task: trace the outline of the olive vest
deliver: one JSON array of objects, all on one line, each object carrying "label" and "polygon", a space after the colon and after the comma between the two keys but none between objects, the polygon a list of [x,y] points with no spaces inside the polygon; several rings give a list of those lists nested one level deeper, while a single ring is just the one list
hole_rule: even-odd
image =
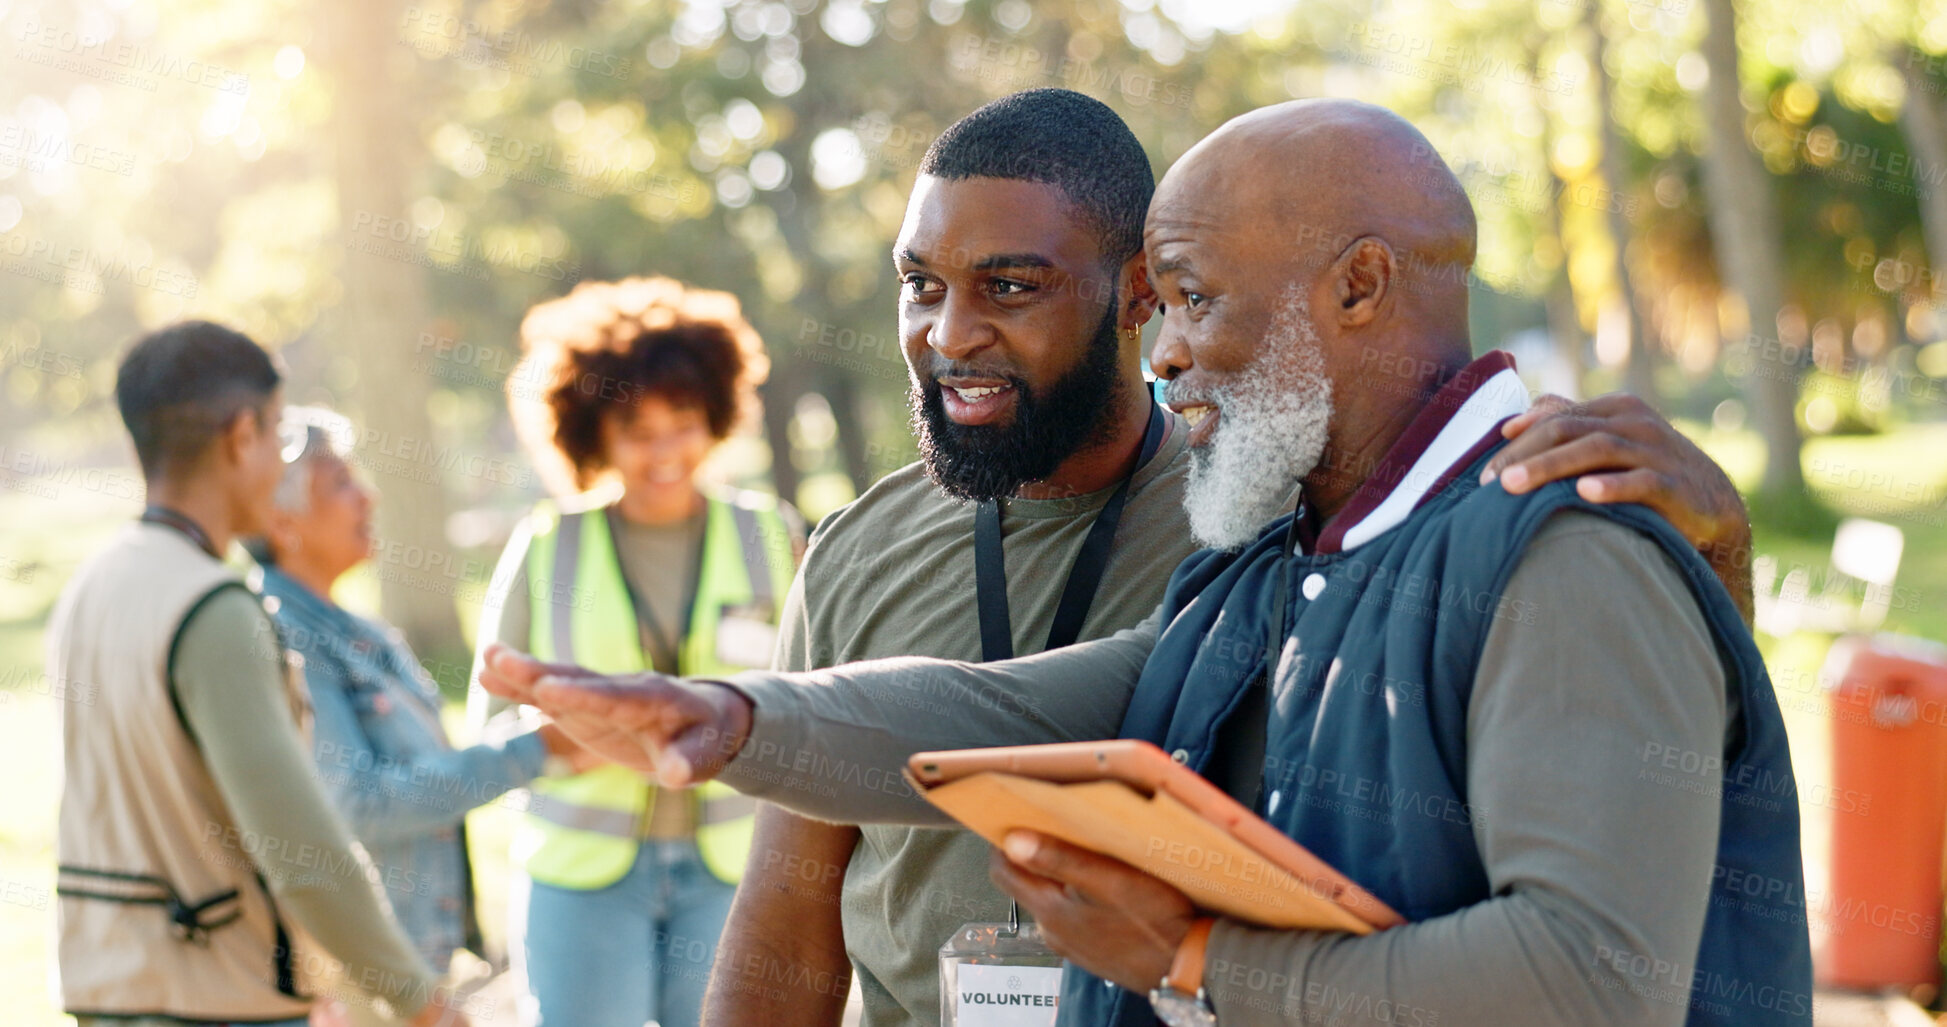
[{"label": "olive vest", "polygon": [[[769,666],[782,596],[788,591],[794,568],[790,536],[773,500],[756,493],[730,492],[709,495],[694,599],[674,674],[716,676]],[[637,618],[608,523],[606,506],[576,509],[545,502],[535,510],[526,567],[532,611],[530,648],[537,659],[575,663],[603,673],[622,674],[655,669],[641,643]],[[637,771],[610,764],[578,775],[536,779],[532,804],[512,847],[515,861],[534,881],[582,891],[606,887],[621,879],[633,864],[657,792]],[[754,827],[755,802],[715,783],[697,789],[699,810],[697,841],[704,863],[717,878],[733,884],[741,877]]]}]

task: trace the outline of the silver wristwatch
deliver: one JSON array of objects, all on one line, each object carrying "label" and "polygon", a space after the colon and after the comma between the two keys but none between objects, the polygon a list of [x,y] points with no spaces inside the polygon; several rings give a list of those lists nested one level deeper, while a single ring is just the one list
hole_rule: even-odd
[{"label": "silver wristwatch", "polygon": [[1194,995],[1178,991],[1166,981],[1149,992],[1149,1000],[1159,1020],[1168,1027],[1215,1027],[1217,1021],[1214,1011],[1201,987]]},{"label": "silver wristwatch", "polygon": [[1204,916],[1196,921],[1179,946],[1170,968],[1163,981],[1149,993],[1149,1000],[1156,1015],[1168,1027],[1215,1027],[1217,1021],[1213,1008],[1202,986],[1207,941],[1215,920]]}]

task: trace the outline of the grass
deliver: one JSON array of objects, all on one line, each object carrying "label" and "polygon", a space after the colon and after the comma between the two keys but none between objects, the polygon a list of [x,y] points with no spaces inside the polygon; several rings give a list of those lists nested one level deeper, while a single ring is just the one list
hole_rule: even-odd
[{"label": "grass", "polygon": [[[1779,509],[1753,505],[1755,548],[1785,565],[1813,568],[1815,578],[1830,561],[1833,526],[1840,517],[1857,515],[1899,526],[1906,537],[1893,605],[1882,631],[1947,641],[1947,482],[1947,424],[1910,425],[1881,436],[1840,436],[1808,440],[1803,457],[1808,489],[1818,502]],[[1835,636],[1801,630],[1783,638],[1757,636],[1780,697],[1800,791],[1831,779],[1831,729],[1818,676]],[[1824,878],[1829,859],[1832,811],[1818,804],[1802,804],[1802,834],[1808,897],[1815,907],[1825,893]],[[1692,431],[1694,436],[1748,493],[1762,470],[1762,454],[1753,436]]]},{"label": "grass", "polygon": [[53,916],[54,841],[60,777],[59,706],[39,681],[43,668],[41,631],[60,585],[85,556],[103,543],[115,527],[138,512],[131,502],[110,500],[97,493],[63,491],[51,499],[33,492],[0,492],[0,524],[6,524],[6,574],[0,577],[0,730],[0,781],[7,782],[8,794],[0,820],[0,1003],[4,1003],[7,1022],[27,1027],[73,1022],[59,1013],[50,993]]},{"label": "grass", "polygon": [[[50,992],[54,837],[59,784],[59,705],[39,688],[42,629],[55,595],[79,563],[137,511],[132,500],[68,487],[51,497],[20,491],[0,491],[0,522],[7,530],[0,552],[0,778],[10,790],[0,821],[0,1016],[13,1027],[49,1027],[73,1023],[58,1012]],[[1906,426],[1883,436],[1814,439],[1805,448],[1809,483],[1819,507],[1754,511],[1756,548],[1783,561],[1822,567],[1829,556],[1832,515],[1871,516],[1901,526],[1907,541],[1899,582],[1908,600],[1896,603],[1885,629],[1947,641],[1947,467],[1947,424]],[[507,846],[516,814],[492,803],[469,817],[484,926],[490,939],[503,937]],[[1825,779],[1829,770],[1827,724],[1814,703],[1786,707],[1800,785]],[[1812,680],[1832,638],[1801,632],[1784,639],[1760,638],[1768,662],[1779,680]],[[1755,484],[1763,456],[1754,436],[1684,426],[1745,487]],[[1805,833],[1808,874],[1824,862],[1823,822],[1809,809]],[[458,709],[449,709],[449,720],[460,738]]]},{"label": "grass", "polygon": [[[1833,527],[1841,516],[1864,517],[1900,526],[1906,538],[1898,582],[1900,595],[1882,630],[1947,640],[1947,423],[1909,425],[1880,436],[1838,436],[1808,440],[1804,454],[1808,488],[1818,503],[1801,502],[1773,508],[1755,502],[1751,513],[1758,552],[1776,557],[1783,563],[1822,567],[1829,561]],[[1753,434],[1712,432],[1682,425],[1726,470],[1746,493],[1755,486],[1762,470],[1762,453]]]}]

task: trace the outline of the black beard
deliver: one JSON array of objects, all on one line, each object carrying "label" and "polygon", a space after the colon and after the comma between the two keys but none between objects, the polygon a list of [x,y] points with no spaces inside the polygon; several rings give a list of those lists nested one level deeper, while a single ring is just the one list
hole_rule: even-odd
[{"label": "black beard", "polygon": [[912,424],[929,477],[947,494],[964,500],[985,501],[1010,496],[1026,483],[1046,478],[1069,456],[1112,435],[1116,410],[1114,397],[1120,383],[1116,313],[1119,305],[1113,298],[1077,366],[1038,395],[1022,378],[1000,374],[1014,388],[1017,399],[1012,421],[1004,426],[955,424],[945,414],[939,381],[933,372],[918,373],[909,391]]}]

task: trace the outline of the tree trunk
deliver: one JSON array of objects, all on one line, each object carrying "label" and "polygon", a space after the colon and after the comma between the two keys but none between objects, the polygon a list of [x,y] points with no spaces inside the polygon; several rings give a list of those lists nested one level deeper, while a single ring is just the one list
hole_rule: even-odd
[{"label": "tree trunk", "polygon": [[[1565,182],[1557,172],[1550,157],[1554,146],[1553,117],[1550,111],[1536,104],[1530,106],[1542,124],[1540,166],[1547,172],[1551,198],[1552,227],[1563,260],[1549,281],[1543,300],[1545,327],[1556,355],[1572,384],[1565,398],[1579,400],[1583,397],[1588,369],[1585,353],[1587,340],[1581,326],[1572,282],[1568,273],[1569,259],[1564,202],[1568,194]],[[1547,73],[1542,64],[1543,45],[1547,37],[1537,29],[1528,50],[1530,69],[1535,81],[1544,81]]]},{"label": "tree trunk", "polygon": [[1614,252],[1612,273],[1627,327],[1628,351],[1625,369],[1625,389],[1659,409],[1664,407],[1655,382],[1655,356],[1651,348],[1643,311],[1626,256],[1632,230],[1622,200],[1627,187],[1622,138],[1614,118],[1612,97],[1613,83],[1605,62],[1607,42],[1599,3],[1591,2],[1585,9],[1585,21],[1591,37],[1594,95],[1601,148],[1601,172],[1609,192],[1606,221]]},{"label": "tree trunk", "polygon": [[1565,269],[1557,272],[1544,297],[1544,308],[1547,330],[1558,357],[1574,382],[1575,390],[1567,398],[1578,400],[1582,398],[1587,368],[1584,356],[1585,337],[1582,331],[1574,300],[1572,287]]},{"label": "tree trunk", "polygon": [[[1947,271],[1947,190],[1937,181],[1938,169],[1947,168],[1947,120],[1930,90],[1932,84],[1924,73],[1922,61],[1908,59],[1900,61],[1906,78],[1907,94],[1900,121],[1909,157],[1927,170],[1913,177],[1918,188],[1919,214],[1931,272],[1927,282],[1936,284]],[[1934,289],[1929,288],[1929,297],[1933,313],[1933,338],[1947,337],[1947,306],[1940,303]]]},{"label": "tree trunk", "polygon": [[861,409],[859,390],[852,376],[841,371],[828,376],[826,396],[841,427],[837,440],[842,463],[856,495],[862,495],[873,483],[876,477],[868,460],[863,413]]},{"label": "tree trunk", "polygon": [[794,416],[797,399],[803,391],[801,379],[801,362],[794,359],[773,359],[771,376],[760,392],[765,437],[771,450],[771,471],[773,487],[780,498],[796,506],[800,502],[798,492],[802,477],[794,461],[789,429]]},{"label": "tree trunk", "polygon": [[1742,347],[1752,364],[1744,385],[1768,456],[1759,493],[1780,504],[1803,498],[1804,487],[1800,457],[1801,441],[1795,417],[1799,369],[1777,338],[1777,317],[1783,298],[1780,245],[1769,174],[1746,138],[1746,112],[1741,95],[1734,0],[1704,0],[1707,28],[1701,45],[1709,71],[1704,97],[1707,144],[1703,170],[1708,202],[1708,220],[1721,279],[1744,306],[1748,325]]},{"label": "tree trunk", "polygon": [[[812,240],[823,200],[812,178],[811,141],[818,131],[827,126],[843,92],[837,84],[845,80],[826,74],[842,62],[833,51],[838,45],[822,32],[807,30],[801,34],[801,59],[807,75],[805,86],[785,101],[796,129],[774,147],[791,168],[791,181],[782,189],[791,201],[778,219],[780,236],[803,271],[799,294],[791,299],[791,313],[827,326],[835,320],[825,287],[834,270],[824,262]],[[803,476],[794,461],[789,429],[799,399],[820,376],[796,347],[771,346],[772,374],[762,394],[765,435],[772,451],[773,486],[780,497],[796,506]],[[840,439],[857,431],[856,423],[846,420],[847,411],[831,402]]]},{"label": "tree trunk", "polygon": [[380,0],[339,0],[321,8],[329,72],[334,80],[332,130],[343,259],[344,298],[338,309],[338,341],[357,361],[357,387],[350,412],[361,426],[359,462],[374,470],[382,495],[375,512],[382,615],[425,653],[464,651],[455,600],[475,584],[454,578],[445,526],[449,506],[441,478],[460,462],[445,460],[427,409],[428,376],[411,368],[416,336],[430,321],[423,264],[427,241],[409,232],[405,243],[372,226],[411,222],[412,178],[424,150],[413,123],[419,109],[408,86],[415,54],[392,35],[398,7]]}]

